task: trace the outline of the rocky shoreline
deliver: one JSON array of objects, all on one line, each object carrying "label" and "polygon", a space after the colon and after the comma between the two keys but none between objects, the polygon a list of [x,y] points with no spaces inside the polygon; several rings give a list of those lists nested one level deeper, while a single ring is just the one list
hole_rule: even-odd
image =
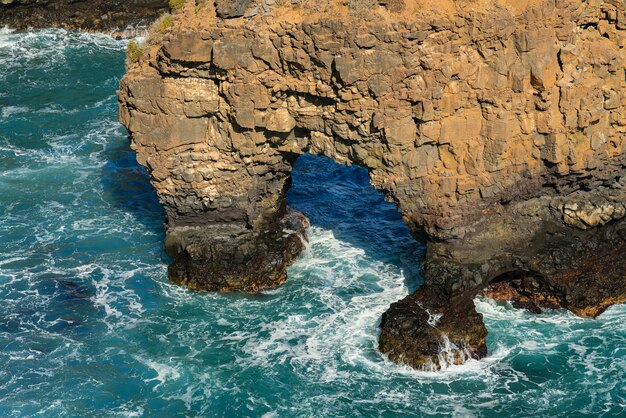
[{"label": "rocky shoreline", "polygon": [[[307,219],[285,207],[293,164],[302,153],[325,155],[342,164],[358,164],[369,169],[372,184],[395,203],[416,240],[426,242],[425,286],[390,307],[382,317],[379,349],[392,360],[422,369],[486,356],[486,328],[472,301],[483,294],[533,312],[562,307],[582,316],[596,317],[611,304],[626,302],[626,10],[622,1],[537,0],[449,1],[416,0],[395,11],[387,5],[375,5],[365,19],[341,2],[327,2],[314,13],[306,13],[305,5],[271,5],[267,2],[185,2],[161,35],[143,48],[119,86],[120,120],[129,130],[138,161],[147,167],[167,216],[166,250],[174,261],[168,270],[170,280],[196,290],[257,292],[280,285],[286,278],[286,269],[304,247]],[[161,2],[138,1],[124,7],[117,19],[102,19],[101,9],[88,10],[88,2],[78,2],[79,13],[60,1],[54,10],[18,0],[2,6],[4,22],[17,27],[52,25],[96,30],[126,21],[154,18],[163,8]],[[114,2],[98,2],[111,13],[121,6]],[[449,356],[441,360],[442,346]]]},{"label": "rocky shoreline", "polygon": [[43,28],[58,27],[68,29],[78,29],[88,31],[109,33],[115,37],[131,37],[136,35],[134,28],[140,28],[144,30],[165,11],[169,10],[168,0],[101,1],[87,0],[0,0],[0,27],[5,26],[19,30],[24,30],[30,28]]}]

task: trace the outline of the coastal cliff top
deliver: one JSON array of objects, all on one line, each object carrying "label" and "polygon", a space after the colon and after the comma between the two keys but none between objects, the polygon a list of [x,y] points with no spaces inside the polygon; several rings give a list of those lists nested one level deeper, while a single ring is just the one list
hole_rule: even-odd
[{"label": "coastal cliff top", "polygon": [[[315,3],[311,0],[218,0],[214,2],[183,0],[171,0],[172,14],[166,14],[154,22],[143,45],[139,48],[133,43],[129,52],[128,71],[149,71],[150,56],[155,57],[163,44],[167,44],[173,34],[194,32],[209,34],[204,39],[220,39],[223,35],[223,30],[238,31],[246,38],[267,31],[280,34],[299,26],[316,25],[328,26],[331,31],[341,30],[347,33],[378,33],[389,31],[409,31],[419,33],[449,29],[455,32],[469,23],[471,33],[464,35],[474,37],[479,33],[503,33],[516,26],[534,26],[547,19],[557,18],[554,1],[546,0],[319,0]],[[565,2],[559,10],[569,10],[573,15],[584,16],[591,14],[597,9],[588,1],[570,1]],[[612,9],[620,8],[623,0],[606,0],[603,4]]]},{"label": "coastal cliff top", "polygon": [[339,20],[355,24],[364,23],[374,23],[383,24],[418,21],[427,18],[452,18],[462,10],[486,11],[495,8],[505,9],[512,15],[521,14],[529,7],[543,3],[545,0],[321,0],[317,1],[309,0],[219,0],[215,3],[208,2],[197,4],[191,1],[180,1],[177,13],[185,16],[176,23],[198,30],[211,27],[219,22],[229,26],[250,25],[278,25],[282,23],[309,23],[324,19]]}]

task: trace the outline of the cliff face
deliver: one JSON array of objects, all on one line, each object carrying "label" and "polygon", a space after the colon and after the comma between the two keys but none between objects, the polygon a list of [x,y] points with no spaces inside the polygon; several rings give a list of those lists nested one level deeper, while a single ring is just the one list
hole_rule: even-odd
[{"label": "cliff face", "polygon": [[224,20],[214,17],[197,24],[192,4],[182,10],[172,31],[129,70],[120,85],[120,120],[128,127],[139,162],[147,166],[168,218],[166,249],[175,261],[169,269],[170,279],[197,289],[254,291],[274,286],[285,279],[285,269],[301,249],[300,235],[307,222],[284,206],[292,165],[301,153],[321,154],[345,164],[359,164],[369,169],[372,184],[393,200],[416,238],[427,242],[425,287],[393,305],[383,318],[380,347],[391,359],[417,366],[438,362],[439,347],[445,339],[458,348],[455,360],[485,355],[485,327],[471,300],[494,280],[509,284],[507,290],[543,306],[562,306],[582,315],[595,316],[611,304],[626,300],[626,8],[622,0],[533,0],[513,10],[507,1],[452,2],[453,12],[417,11],[409,19],[387,14],[376,23],[328,17],[332,12],[276,25],[261,18]]},{"label": "cliff face", "polygon": [[150,23],[168,8],[168,0],[134,0],[130,1],[112,0],[99,1],[89,0],[0,0],[0,26],[7,25],[16,29],[56,27],[61,27],[69,29],[95,30],[100,31],[122,30],[131,25],[146,25]]}]

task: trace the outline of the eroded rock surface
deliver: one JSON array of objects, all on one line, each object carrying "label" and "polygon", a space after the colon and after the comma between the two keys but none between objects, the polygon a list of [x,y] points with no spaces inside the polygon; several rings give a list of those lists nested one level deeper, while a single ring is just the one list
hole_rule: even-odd
[{"label": "eroded rock surface", "polygon": [[[215,17],[199,27],[187,24],[197,11],[183,8],[171,33],[128,71],[120,86],[120,120],[128,127],[139,162],[147,167],[168,217],[168,252],[175,260],[169,277],[198,289],[214,290],[267,288],[284,280],[284,269],[265,271],[258,255],[266,253],[273,263],[289,263],[298,249],[276,258],[275,246],[259,244],[277,232],[286,215],[285,193],[290,185],[290,171],[298,155],[306,152],[328,156],[341,163],[362,165],[369,170],[372,184],[394,201],[414,236],[427,242],[426,287],[393,305],[383,319],[380,348],[394,360],[420,367],[442,361],[434,353],[444,340],[460,350],[457,359],[485,356],[484,327],[471,299],[495,279],[515,271],[541,278],[542,286],[560,294],[559,305],[592,317],[609,305],[626,299],[626,94],[626,11],[622,0],[539,0],[514,10],[504,1],[454,2],[454,13],[427,11],[376,23],[333,18],[333,13],[278,24],[261,18],[221,20]],[[252,258],[249,246],[261,246]],[[243,270],[244,281],[231,280]],[[436,323],[427,319],[440,314]]]}]

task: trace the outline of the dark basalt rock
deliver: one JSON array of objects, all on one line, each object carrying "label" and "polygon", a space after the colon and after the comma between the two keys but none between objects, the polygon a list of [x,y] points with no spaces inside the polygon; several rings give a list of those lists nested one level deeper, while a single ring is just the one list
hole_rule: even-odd
[{"label": "dark basalt rock", "polygon": [[0,2],[0,27],[5,25],[17,29],[59,27],[70,29],[78,29],[96,31],[109,31],[116,30],[121,31],[130,26],[147,26],[169,7],[168,0],[135,0],[131,1],[109,0],[100,1],[88,0],[4,0]]},{"label": "dark basalt rock", "polygon": [[549,288],[541,278],[535,277],[530,273],[524,272],[513,272],[504,275],[504,277],[497,279],[481,292],[483,296],[500,301],[509,301],[516,309],[525,309],[536,314],[542,313],[544,309],[562,309],[565,305],[565,298],[555,290]]},{"label": "dark basalt rock", "polygon": [[[553,230],[535,238],[529,245],[521,245],[508,261],[505,257],[491,259],[489,263],[468,269],[468,264],[460,265],[451,260],[443,263],[427,256],[426,269],[430,284],[392,305],[382,318],[379,349],[392,360],[419,368],[437,368],[444,352],[447,356],[444,360],[448,363],[460,363],[468,358],[481,358],[487,354],[485,339],[487,333],[481,315],[477,313],[472,300],[478,294],[498,300],[511,302],[514,307],[540,313],[545,309],[567,309],[581,316],[596,317],[613,304],[626,302],[626,222],[620,221],[589,231],[582,231],[555,225]],[[478,259],[498,253],[494,249],[466,248],[470,258]],[[469,285],[470,291],[451,290],[463,282],[462,277],[470,279],[472,284],[477,279],[487,287],[481,290],[482,285]],[[493,268],[505,272],[496,275]],[[448,346],[442,351],[442,346],[448,342]]]},{"label": "dark basalt rock", "polygon": [[243,16],[245,11],[247,7],[250,3],[250,0],[216,0],[216,12],[219,17],[224,18],[232,18],[239,17]]},{"label": "dark basalt rock", "polygon": [[238,290],[252,293],[277,287],[287,279],[286,269],[304,249],[306,240],[306,229],[309,225],[307,218],[298,211],[288,210],[277,226],[270,226],[260,233],[248,229],[230,225],[169,228],[165,244],[166,252],[175,260],[168,268],[169,280],[195,290],[216,291],[220,292]]},{"label": "dark basalt rock", "polygon": [[418,369],[436,369],[442,366],[441,362],[444,361],[448,364],[461,364],[471,358],[479,359],[487,355],[486,339],[487,331],[483,323],[482,316],[474,308],[473,300],[475,292],[466,292],[451,298],[444,295],[439,289],[425,286],[414,293],[395,303],[383,314],[378,348],[394,362],[406,364]]}]

